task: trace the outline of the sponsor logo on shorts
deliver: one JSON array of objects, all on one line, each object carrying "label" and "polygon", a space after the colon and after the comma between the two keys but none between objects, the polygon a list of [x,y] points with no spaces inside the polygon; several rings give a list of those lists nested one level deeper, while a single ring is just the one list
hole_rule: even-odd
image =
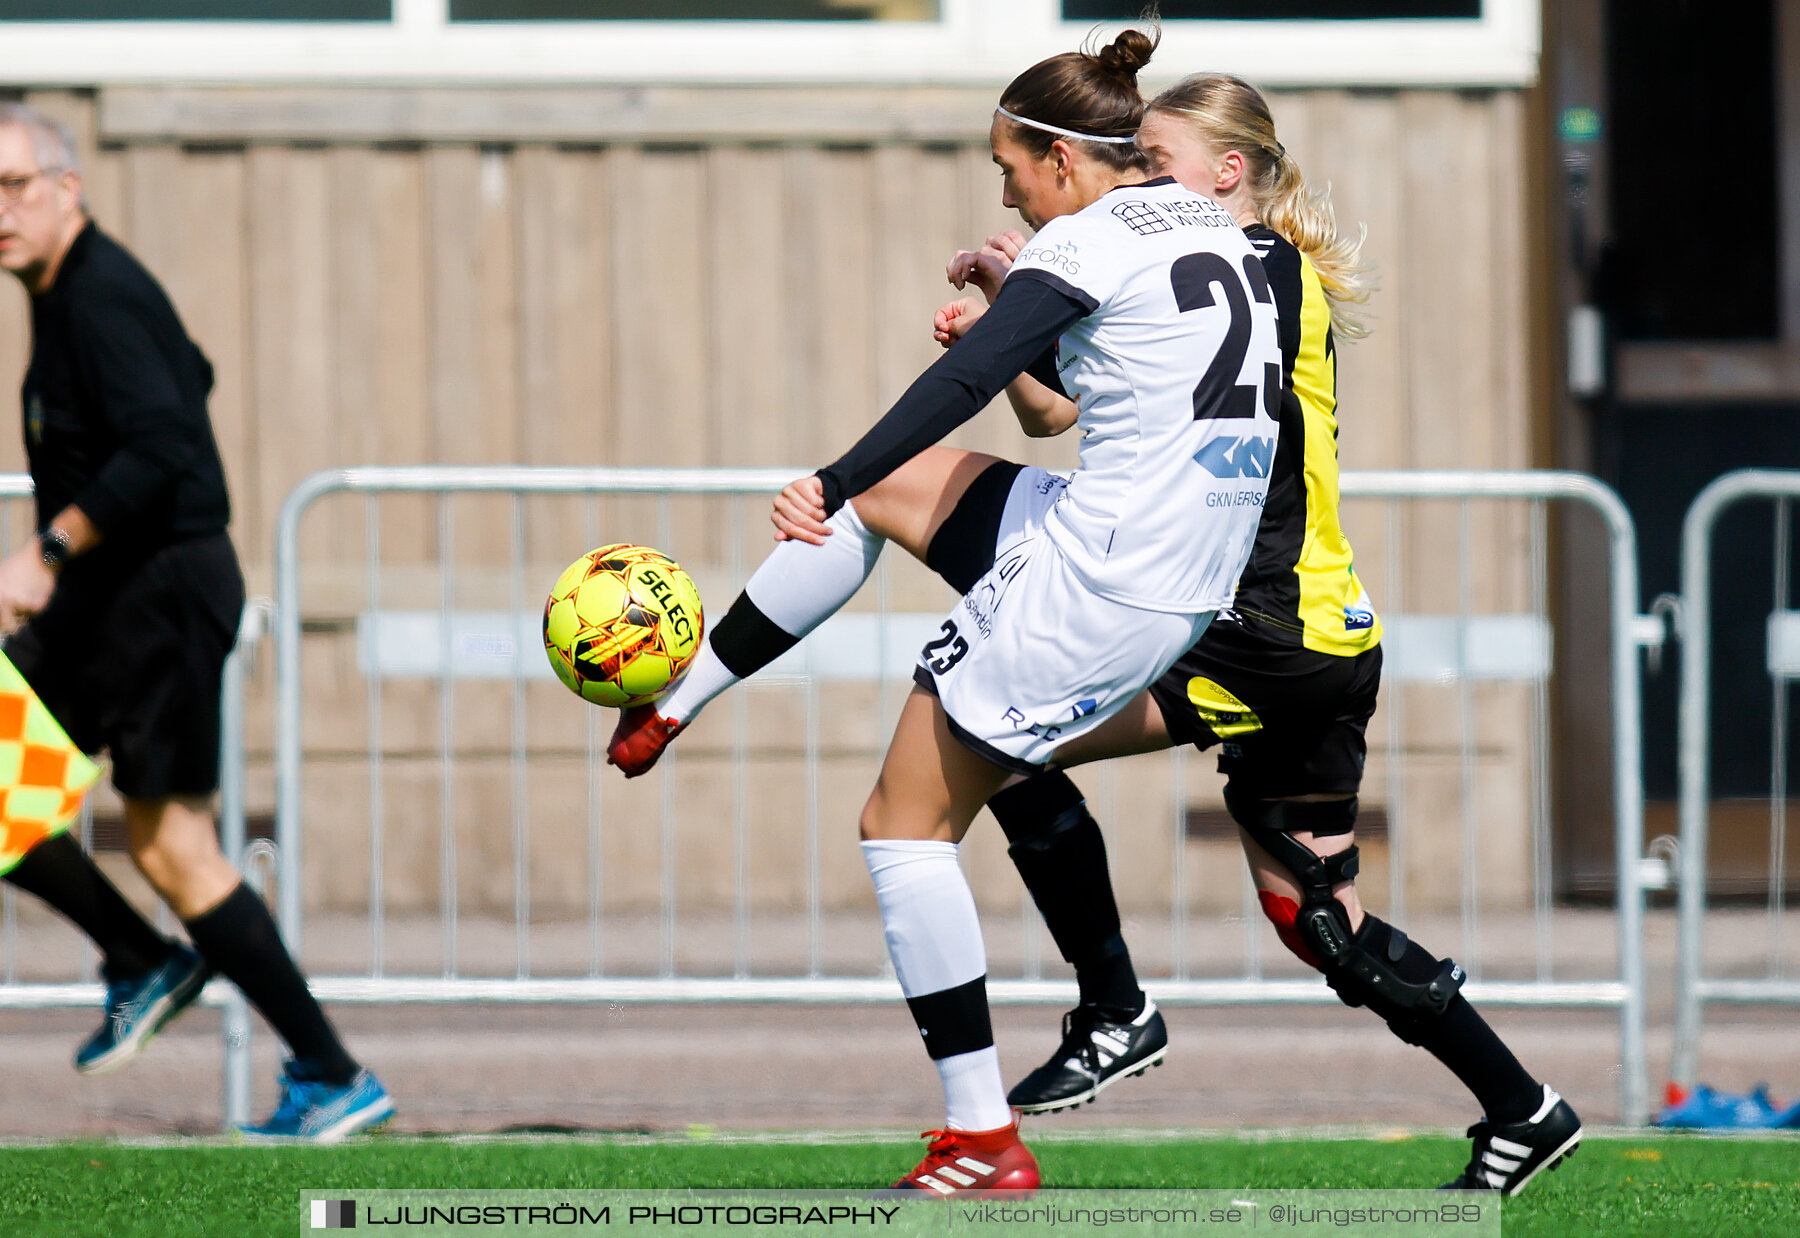
[{"label": "sponsor logo on shorts", "polygon": [[1222,740],[1228,737],[1253,733],[1262,729],[1263,723],[1256,713],[1244,702],[1215,680],[1196,675],[1188,681],[1187,696],[1202,721]]},{"label": "sponsor logo on shorts", "polygon": [[1029,722],[1025,714],[1016,707],[1009,706],[1002,715],[1003,721],[1015,728],[1040,739],[1048,741],[1060,735],[1066,726],[1091,715],[1097,710],[1098,699],[1088,698],[1076,702],[1070,707],[1069,717],[1058,723],[1047,724]]},{"label": "sponsor logo on shorts", "polygon": [[1047,741],[1053,739],[1061,734],[1063,727],[1059,725],[1050,725],[1038,723],[1030,723],[1022,712],[1015,707],[1008,707],[1002,715],[1002,720],[1015,729]]},{"label": "sponsor logo on shorts", "polygon": [[1012,549],[983,576],[963,599],[962,605],[983,640],[992,636],[994,620],[1009,585],[1023,569],[1029,558],[1026,552],[1031,542],[1025,542]]}]

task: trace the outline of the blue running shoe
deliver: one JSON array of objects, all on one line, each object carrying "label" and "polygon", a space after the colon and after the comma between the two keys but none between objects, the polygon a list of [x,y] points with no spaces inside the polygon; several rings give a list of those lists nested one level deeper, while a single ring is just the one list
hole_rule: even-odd
[{"label": "blue running shoe", "polygon": [[1717,1091],[1703,1084],[1695,1086],[1679,1103],[1669,1105],[1653,1119],[1653,1124],[1662,1127],[1699,1129],[1762,1129],[1793,1125],[1788,1113],[1800,1114],[1800,1105],[1785,1113],[1773,1103],[1766,1084],[1760,1085],[1746,1096]]},{"label": "blue running shoe", "polygon": [[238,1127],[241,1134],[250,1141],[302,1141],[323,1144],[336,1143],[390,1119],[395,1109],[388,1092],[370,1072],[363,1068],[347,1085],[307,1079],[296,1074],[297,1063],[289,1061],[282,1071],[280,1099],[272,1116],[260,1125]]},{"label": "blue running shoe", "polygon": [[105,1019],[101,1027],[80,1046],[75,1057],[75,1070],[86,1075],[100,1074],[126,1064],[162,1028],[198,998],[212,972],[195,951],[178,945],[161,965],[144,975],[116,980],[109,976],[105,1004]]}]

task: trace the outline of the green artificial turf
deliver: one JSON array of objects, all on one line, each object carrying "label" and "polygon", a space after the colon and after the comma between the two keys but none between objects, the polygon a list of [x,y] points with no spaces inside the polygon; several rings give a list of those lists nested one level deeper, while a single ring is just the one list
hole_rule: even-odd
[{"label": "green artificial turf", "polygon": [[[899,1140],[811,1143],[790,1140],[591,1138],[473,1142],[445,1139],[374,1137],[331,1149],[174,1144],[74,1143],[0,1148],[0,1235],[70,1238],[139,1238],[143,1236],[300,1234],[302,1190],[384,1189],[707,1187],[861,1189],[890,1182],[913,1165],[922,1147]],[[1800,1235],[1800,1140],[1683,1136],[1589,1137],[1574,1158],[1504,1206],[1506,1236]],[[1467,1141],[1436,1135],[1385,1139],[1048,1139],[1035,1144],[1047,1188],[1389,1188],[1434,1185],[1456,1174],[1467,1155]]]}]

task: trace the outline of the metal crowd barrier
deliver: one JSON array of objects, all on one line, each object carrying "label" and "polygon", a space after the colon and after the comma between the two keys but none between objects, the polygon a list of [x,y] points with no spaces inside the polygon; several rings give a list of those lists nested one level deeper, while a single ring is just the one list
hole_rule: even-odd
[{"label": "metal crowd barrier", "polygon": [[[1604,522],[1607,540],[1611,708],[1613,728],[1613,787],[1617,979],[1600,982],[1553,981],[1548,956],[1550,878],[1546,770],[1539,768],[1534,809],[1534,908],[1538,921],[1538,978],[1514,994],[1490,993],[1488,985],[1470,984],[1470,1000],[1490,1004],[1586,1005],[1617,1008],[1620,1022],[1619,1112],[1625,1125],[1641,1125],[1649,1117],[1641,864],[1643,825],[1640,640],[1636,533],[1630,514],[1616,492],[1594,478],[1574,472],[1349,473],[1343,477],[1344,497],[1456,498],[1463,504],[1461,544],[1467,548],[1467,502],[1474,497],[1531,500],[1534,592],[1542,588],[1547,552],[1543,504],[1556,499],[1591,510]],[[1540,687],[1536,703],[1539,738],[1546,732],[1547,699]],[[1547,599],[1540,592],[1533,600],[1536,615],[1547,614]],[[1460,744],[1466,750],[1470,742],[1466,724]],[[1465,777],[1465,823],[1470,790]]]},{"label": "metal crowd barrier", "polygon": [[[1684,517],[1681,553],[1682,647],[1679,711],[1679,838],[1678,945],[1675,1033],[1671,1078],[1690,1088],[1697,1080],[1704,1007],[1710,1004],[1800,1005],[1800,978],[1784,974],[1784,924],[1787,908],[1786,874],[1788,681],[1800,674],[1800,611],[1790,608],[1791,502],[1800,496],[1800,471],[1742,470],[1723,475],[1700,492]],[[1772,682],[1768,893],[1765,904],[1768,948],[1762,976],[1709,974],[1705,955],[1712,754],[1712,575],[1715,529],[1723,513],[1749,500],[1774,501],[1773,605],[1767,621],[1764,657]]]},{"label": "metal crowd barrier", "polygon": [[[802,470],[725,470],[373,467],[315,473],[287,498],[276,529],[276,878],[282,927],[297,955],[308,927],[306,796],[361,784],[370,806],[366,855],[355,859],[367,912],[340,915],[366,940],[366,965],[312,967],[314,991],[326,1002],[878,1001],[895,993],[883,956],[850,962],[823,891],[822,768],[880,756],[843,756],[852,723],[827,713],[835,691],[890,719],[905,694],[919,626],[949,610],[950,595],[895,611],[912,561],[889,551],[870,586],[878,608],[841,616],[710,712],[730,715],[724,792],[694,807],[700,761],[678,745],[620,826],[610,799],[628,792],[601,763],[610,712],[587,710],[586,734],[558,737],[562,767],[586,763],[585,854],[558,856],[571,879],[585,865],[585,948],[546,968],[535,954],[547,929],[534,908],[534,816],[548,804],[532,794],[547,767],[527,704],[531,681],[549,675],[537,650],[540,589],[525,584],[525,563],[554,558],[541,545],[650,540],[683,561],[717,563],[708,600],[717,607],[740,585],[752,560],[741,538],[720,549],[720,524],[742,525],[747,499],[769,495]],[[1384,571],[1367,581],[1388,624],[1388,681],[1453,704],[1457,722],[1438,764],[1459,770],[1460,786],[1446,820],[1412,820],[1403,694],[1388,690],[1370,737],[1390,750],[1364,801],[1387,792],[1391,917],[1408,928],[1406,857],[1432,827],[1456,828],[1462,860],[1456,927],[1438,926],[1427,942],[1466,963],[1471,1000],[1491,1006],[1616,1008],[1620,1021],[1620,1115],[1632,1124],[1647,1117],[1639,848],[1642,829],[1634,528],[1621,502],[1605,485],[1573,473],[1351,473],[1342,480],[1347,502],[1386,506]],[[1555,502],[1594,512],[1608,537],[1617,894],[1617,959],[1582,968],[1559,962],[1551,907],[1546,690],[1553,659],[1547,601],[1547,509]],[[1332,1003],[1335,995],[1270,942],[1233,838],[1228,909],[1210,919],[1195,911],[1193,889],[1212,873],[1192,872],[1189,758],[1178,751],[1165,758],[1156,810],[1171,827],[1166,920],[1127,918],[1147,986],[1160,1002],[1201,1004]],[[1501,958],[1514,933],[1481,932],[1500,915],[1480,906],[1480,703],[1489,684],[1525,700],[1529,911],[1532,958]],[[794,872],[789,904],[805,924],[779,952],[769,954],[748,857],[759,854],[748,810],[769,728],[752,725],[744,698],[752,687],[794,712],[803,758],[776,790],[794,796],[793,829],[779,843]],[[464,765],[505,768],[508,799],[487,824],[510,833],[511,907],[482,918],[463,904],[469,824],[457,818]],[[1408,614],[1399,603],[1407,503],[1454,504],[1458,565],[1434,569],[1458,581],[1454,606]],[[999,1003],[1069,1001],[1073,982],[1045,976],[1041,927],[1021,889],[1017,922],[991,918],[989,997]],[[1474,540],[1472,511],[1509,504],[1531,560],[1530,610],[1506,614],[1476,606],[1473,580],[1489,550]],[[407,812],[439,819],[410,827],[435,837],[436,890],[413,909],[435,925],[437,964],[388,965],[401,946],[420,959],[418,926],[388,912],[395,869],[392,817]],[[327,768],[306,741],[307,692],[343,691],[352,626],[368,748],[359,757],[345,740]],[[733,870],[709,897],[725,945],[691,954],[698,897],[677,894],[696,857],[681,831],[697,820],[715,830]],[[625,831],[646,850],[637,927],[628,932],[607,900],[606,846]],[[381,504],[415,495],[411,545],[435,544],[435,566],[409,579],[381,553],[392,537]],[[1110,802],[1145,790],[1097,766],[1080,777],[1121,855]],[[489,597],[472,602],[454,553],[460,538],[487,540]],[[320,505],[338,510],[335,537],[316,536],[303,564],[303,522]],[[436,714],[433,740],[387,750],[384,734]],[[730,521],[687,519],[677,546],[676,504],[725,504]],[[310,608],[302,586],[325,577],[339,595],[335,617]],[[532,521],[526,509],[553,496],[581,505],[577,516]],[[476,751],[460,734],[505,722],[505,736]],[[600,502],[619,504],[627,519],[601,535],[595,513]],[[492,705],[484,719],[459,713],[460,696],[481,691]],[[1241,943],[1241,966],[1214,967],[1218,944]],[[1364,524],[1350,530],[1366,560],[1381,537]],[[337,654],[302,655],[312,639],[340,641]],[[361,505],[362,533],[345,532],[345,508]],[[477,523],[456,515],[469,502],[490,504]],[[345,566],[357,546],[367,555],[359,575]],[[548,523],[554,539],[526,535]]]}]

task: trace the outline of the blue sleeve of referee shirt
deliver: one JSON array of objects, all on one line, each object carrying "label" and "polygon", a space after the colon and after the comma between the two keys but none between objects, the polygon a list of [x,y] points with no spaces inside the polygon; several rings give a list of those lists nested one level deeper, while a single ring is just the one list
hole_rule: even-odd
[{"label": "blue sleeve of referee shirt", "polygon": [[844,502],[869,489],[923,449],[934,444],[974,416],[1016,377],[1044,355],[1064,331],[1097,308],[1091,300],[1079,299],[1064,285],[1038,276],[1034,270],[1022,270],[1007,279],[993,305],[966,334],[913,383],[887,413],[842,457],[817,473],[823,482],[826,511],[835,512]]}]

